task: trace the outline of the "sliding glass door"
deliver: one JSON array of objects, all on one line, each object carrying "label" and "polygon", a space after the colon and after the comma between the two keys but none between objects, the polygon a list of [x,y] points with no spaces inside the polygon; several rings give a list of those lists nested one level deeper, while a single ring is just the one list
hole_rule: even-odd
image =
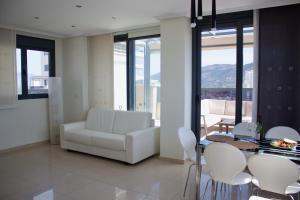
[{"label": "sliding glass door", "polygon": [[230,131],[234,125],[243,121],[251,122],[252,118],[253,78],[254,74],[253,57],[253,12],[243,12],[239,13],[218,15],[217,28],[216,32],[211,30],[211,17],[209,16],[198,22],[198,26],[193,31],[193,75],[192,114],[192,128],[198,139],[203,136],[213,131],[224,132]]},{"label": "sliding glass door", "polygon": [[235,123],[236,97],[236,73],[237,69],[236,62],[236,56],[237,52],[236,43],[236,29],[222,29],[214,32],[208,31],[202,31],[202,40],[201,55],[202,59],[201,66],[202,75],[201,80],[201,102],[202,126],[207,126],[207,128],[212,128],[212,126],[216,125],[224,119],[227,119],[233,123]]},{"label": "sliding glass door", "polygon": [[134,62],[134,110],[138,111],[142,111],[151,112],[158,125],[160,118],[160,38],[156,38],[152,38],[140,39],[134,40],[134,52],[135,50]]}]

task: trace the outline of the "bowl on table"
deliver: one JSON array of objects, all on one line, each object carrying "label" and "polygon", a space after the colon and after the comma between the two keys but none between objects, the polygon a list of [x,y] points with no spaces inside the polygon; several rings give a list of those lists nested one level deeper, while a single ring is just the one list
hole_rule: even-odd
[{"label": "bowl on table", "polygon": [[271,146],[282,149],[292,150],[296,148],[297,144],[297,142],[286,138],[282,139],[272,140],[270,143]]}]

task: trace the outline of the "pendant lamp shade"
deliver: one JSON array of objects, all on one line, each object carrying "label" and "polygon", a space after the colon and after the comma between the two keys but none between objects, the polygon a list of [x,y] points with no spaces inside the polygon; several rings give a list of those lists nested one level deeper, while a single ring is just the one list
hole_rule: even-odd
[{"label": "pendant lamp shade", "polygon": [[216,30],[216,0],[212,0],[212,19],[211,30],[214,31]]},{"label": "pendant lamp shade", "polygon": [[203,19],[202,6],[202,0],[198,0],[198,7],[197,11],[198,9],[197,18],[198,20],[202,20]]},{"label": "pendant lamp shade", "polygon": [[190,15],[191,23],[191,28],[195,28],[196,26],[196,19],[195,21],[196,17],[195,2],[195,0],[191,0],[191,17]]}]

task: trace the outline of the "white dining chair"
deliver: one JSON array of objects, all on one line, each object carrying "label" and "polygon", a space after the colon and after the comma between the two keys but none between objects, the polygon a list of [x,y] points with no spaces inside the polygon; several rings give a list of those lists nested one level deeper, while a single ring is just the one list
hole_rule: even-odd
[{"label": "white dining chair", "polygon": [[285,138],[290,139],[296,141],[300,141],[300,136],[298,132],[292,128],[284,126],[276,126],[278,127],[274,127],[268,130],[265,137],[268,139],[281,139]]},{"label": "white dining chair", "polygon": [[289,196],[293,199],[291,194],[295,194],[300,192],[300,186],[297,182],[299,175],[299,169],[297,165],[288,159],[274,155],[255,155],[250,157],[248,161],[248,167],[253,176],[252,183],[259,188],[263,190],[275,193],[284,195]]},{"label": "white dining chair", "polygon": [[257,127],[256,123],[248,122],[243,122],[236,124],[232,131],[233,134],[236,135],[246,136],[254,138],[256,138],[256,131]]},{"label": "white dining chair", "polygon": [[218,182],[226,184],[233,186],[238,186],[250,183],[252,176],[244,171],[246,167],[246,159],[243,153],[237,148],[229,144],[225,143],[220,143],[214,142],[216,143],[209,144],[205,149],[204,154],[204,158],[206,162],[206,166],[213,181],[212,192],[212,196],[216,198],[217,195],[215,191],[214,184],[216,181],[218,187]]},{"label": "white dining chair", "polygon": [[[197,142],[195,135],[192,130],[188,129],[187,129],[184,127],[180,127],[178,130],[178,135],[180,143],[188,159],[192,161],[192,163],[189,167],[188,174],[185,185],[183,197],[185,197],[186,191],[187,186],[192,166],[196,166],[196,150],[195,150]],[[201,158],[202,172],[205,171],[205,165],[206,165],[203,155]]]}]

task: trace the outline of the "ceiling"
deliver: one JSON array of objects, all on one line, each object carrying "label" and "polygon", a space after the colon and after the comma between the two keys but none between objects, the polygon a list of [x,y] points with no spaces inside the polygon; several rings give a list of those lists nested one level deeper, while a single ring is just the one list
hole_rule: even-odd
[{"label": "ceiling", "polygon": [[[158,25],[160,19],[184,16],[189,16],[190,0],[106,0],[0,0],[0,27],[7,27],[30,32],[39,33],[60,37],[65,37],[81,35],[93,35],[144,27]],[[300,2],[300,0],[217,0],[217,12],[222,13],[261,8],[295,3]],[[211,9],[211,0],[203,0],[203,4],[204,14],[209,14]],[[77,9],[76,5],[83,6]]]}]

